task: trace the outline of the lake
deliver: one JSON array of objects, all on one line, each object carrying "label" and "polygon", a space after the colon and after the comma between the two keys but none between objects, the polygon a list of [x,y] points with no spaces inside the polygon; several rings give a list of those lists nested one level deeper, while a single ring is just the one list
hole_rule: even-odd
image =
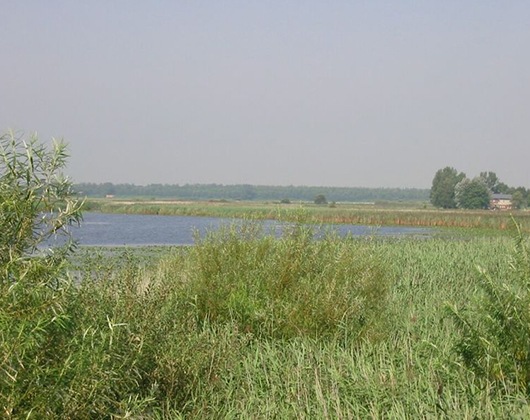
[{"label": "lake", "polygon": [[[202,237],[207,231],[216,230],[222,226],[237,222],[237,220],[208,217],[148,215],[109,214],[86,212],[81,226],[72,228],[73,235],[80,245],[95,246],[122,246],[173,245],[194,245],[194,232],[198,232]],[[400,227],[378,227],[351,225],[325,225],[322,229],[332,229],[342,236],[350,235],[357,236],[370,236],[368,235],[397,237],[404,236],[429,237],[432,233],[432,229],[428,228]],[[265,231],[273,230],[279,234],[281,227],[287,225],[276,221],[263,221]]]}]

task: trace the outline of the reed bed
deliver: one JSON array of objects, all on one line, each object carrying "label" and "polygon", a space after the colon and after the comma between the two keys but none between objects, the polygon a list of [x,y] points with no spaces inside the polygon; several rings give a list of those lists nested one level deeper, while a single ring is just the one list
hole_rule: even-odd
[{"label": "reed bed", "polygon": [[[485,325],[479,336],[493,343],[509,336],[503,329],[486,325],[480,309],[488,299],[484,287],[484,273],[498,285],[512,285],[523,308],[530,302],[525,292],[529,276],[525,269],[526,241],[502,237],[477,237],[464,241],[440,239],[340,239],[331,235],[315,242],[306,224],[296,224],[282,239],[267,235],[257,222],[230,227],[200,239],[194,247],[168,249],[146,258],[139,250],[79,255],[71,265],[44,270],[26,266],[26,287],[2,286],[0,343],[1,355],[0,409],[5,417],[118,418],[527,418],[530,414],[527,387],[504,366],[500,377],[476,368],[465,357],[475,356],[478,363],[485,358],[484,349],[464,354],[462,344],[471,343],[472,335],[455,318],[455,313],[472,325]],[[76,268],[76,283],[67,273]],[[519,340],[528,339],[524,330]]]},{"label": "reed bed", "polygon": [[439,210],[421,207],[411,208],[410,204],[399,207],[389,206],[384,204],[366,205],[343,204],[328,206],[318,206],[305,203],[282,205],[273,203],[253,202],[172,202],[151,204],[147,202],[129,202],[102,200],[86,203],[86,210],[114,213],[148,214],[192,216],[209,216],[227,218],[241,218],[295,220],[300,209],[306,213],[309,221],[315,223],[357,224],[364,225],[389,226],[406,226],[452,228],[479,229],[494,231],[508,231],[514,219],[524,232],[530,233],[530,211],[515,211],[511,212],[482,210]]}]

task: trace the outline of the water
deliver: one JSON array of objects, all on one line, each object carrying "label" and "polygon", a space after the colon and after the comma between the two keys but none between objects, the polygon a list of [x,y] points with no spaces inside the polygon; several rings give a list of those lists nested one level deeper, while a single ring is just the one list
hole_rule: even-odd
[{"label": "water", "polygon": [[[101,246],[117,246],[178,245],[194,245],[194,232],[198,231],[201,236],[210,230],[218,230],[221,226],[231,224],[235,220],[208,217],[113,214],[90,213],[86,212],[81,227],[72,229],[74,238],[78,240],[80,245]],[[331,226],[324,226],[323,229],[333,228],[339,235],[365,236],[369,235],[384,236],[414,236],[427,237],[431,235],[432,230],[428,228],[396,227],[382,227],[376,228],[368,226],[350,225],[335,225]],[[277,232],[281,232],[282,223],[267,220],[264,225],[266,231],[271,229]]]}]

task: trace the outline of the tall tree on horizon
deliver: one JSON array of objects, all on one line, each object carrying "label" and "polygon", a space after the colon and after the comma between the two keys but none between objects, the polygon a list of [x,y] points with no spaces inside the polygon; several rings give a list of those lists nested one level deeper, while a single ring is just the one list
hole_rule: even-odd
[{"label": "tall tree on horizon", "polygon": [[500,187],[502,183],[500,181],[495,172],[489,171],[485,172],[481,172],[479,176],[484,181],[486,185],[492,193],[499,193],[501,192]]},{"label": "tall tree on horizon", "polygon": [[455,197],[455,186],[467,176],[463,172],[459,173],[456,169],[448,166],[437,171],[432,182],[432,185],[430,193],[430,201],[435,207],[448,208],[457,208]]}]

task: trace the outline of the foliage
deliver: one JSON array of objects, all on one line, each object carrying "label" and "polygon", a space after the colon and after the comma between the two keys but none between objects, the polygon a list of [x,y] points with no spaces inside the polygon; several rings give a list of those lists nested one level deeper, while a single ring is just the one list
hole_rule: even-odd
[{"label": "foliage", "polygon": [[65,273],[66,256],[73,250],[73,244],[69,240],[46,254],[38,253],[38,247],[55,235],[68,235],[68,225],[81,221],[80,202],[72,196],[71,184],[61,173],[67,156],[64,143],[55,142],[50,151],[34,136],[27,142],[11,132],[0,136],[0,358],[0,398],[4,415],[15,416],[41,408],[45,414],[47,402],[38,397],[38,387],[55,387],[58,373],[55,363],[61,356],[61,352],[55,351],[53,345],[59,345],[68,338],[70,319],[68,308],[72,292],[72,285]]},{"label": "foliage", "polygon": [[[11,349],[33,349],[37,338],[43,340],[37,357],[24,361],[28,374],[24,378],[26,386],[10,393],[4,381],[1,385],[0,407],[4,416],[20,417],[51,418],[336,418],[527,418],[530,412],[526,396],[516,390],[506,397],[493,392],[491,387],[470,375],[451,351],[458,337],[454,324],[444,319],[444,300],[460,306],[477,295],[472,281],[474,265],[479,261],[487,271],[502,278],[510,271],[499,263],[510,247],[503,238],[476,238],[470,241],[440,240],[358,240],[327,237],[322,245],[309,240],[310,232],[302,223],[294,227],[284,239],[267,236],[253,224],[232,227],[202,239],[197,248],[168,249],[158,257],[143,258],[143,253],[152,250],[132,249],[115,250],[86,248],[78,250],[73,267],[78,285],[64,293],[62,319],[66,330],[45,341],[39,334],[10,341]],[[323,311],[323,319],[333,319],[332,298],[321,292],[335,290],[338,310],[348,301],[360,307],[352,288],[333,286],[333,278],[353,286],[380,277],[385,285],[381,312],[365,307],[374,323],[359,336],[358,318],[331,323],[329,332],[311,311]],[[268,282],[283,263],[288,281],[283,292],[268,295]],[[216,316],[205,315],[205,295],[215,300],[206,304],[219,308]],[[220,285],[221,290],[203,290],[206,283]],[[280,290],[276,281],[270,288]],[[332,310],[329,315],[318,306]],[[312,284],[322,296],[312,291]]]},{"label": "foliage", "polygon": [[35,251],[39,245],[54,235],[67,233],[67,227],[72,223],[78,223],[80,219],[80,202],[72,197],[72,186],[69,180],[60,173],[67,157],[65,144],[61,142],[53,142],[53,150],[49,151],[40,143],[35,135],[27,142],[12,132],[0,136],[0,232],[0,264],[4,265],[11,261],[16,261],[26,253]]},{"label": "foliage", "polygon": [[525,200],[523,192],[517,190],[513,193],[512,198],[513,209],[521,209],[527,206],[526,200]]},{"label": "foliage", "polygon": [[492,194],[493,193],[501,193],[504,188],[503,187],[504,184],[501,183],[495,172],[488,171],[486,172],[482,172],[479,174],[479,178],[482,179],[485,184]]},{"label": "foliage", "polygon": [[437,171],[432,182],[432,185],[430,193],[430,198],[431,202],[435,207],[448,208],[456,208],[457,204],[455,198],[455,186],[466,177],[464,173],[458,173],[457,170],[451,167],[446,167]]},{"label": "foliage", "polygon": [[481,299],[471,308],[463,309],[453,306],[451,312],[456,323],[462,333],[462,338],[457,347],[458,352],[466,364],[475,374],[499,385],[510,393],[515,389],[530,393],[530,254],[527,240],[517,226],[514,253],[510,262],[508,276],[500,278],[496,278],[480,267],[480,286],[483,292]]},{"label": "foliage", "polygon": [[458,183],[455,187],[455,201],[458,208],[469,209],[487,209],[489,206],[491,196],[490,191],[486,183],[482,177],[478,177],[471,180],[465,178]]},{"label": "foliage", "polygon": [[[490,194],[497,194],[498,193],[514,195],[514,208],[518,209],[526,207],[530,204],[530,191],[524,187],[511,187],[500,181],[495,172],[481,172],[479,176],[471,181],[465,179],[465,175],[461,172],[457,177],[455,168],[447,167],[436,172],[433,182],[433,187],[430,194],[432,204],[437,207],[448,208],[456,208],[454,207],[483,209],[488,207],[484,188],[481,184],[485,185]],[[461,195],[461,202],[459,206],[456,197],[456,187],[459,182],[463,182],[458,188]],[[455,176],[457,180],[455,183]]]}]

